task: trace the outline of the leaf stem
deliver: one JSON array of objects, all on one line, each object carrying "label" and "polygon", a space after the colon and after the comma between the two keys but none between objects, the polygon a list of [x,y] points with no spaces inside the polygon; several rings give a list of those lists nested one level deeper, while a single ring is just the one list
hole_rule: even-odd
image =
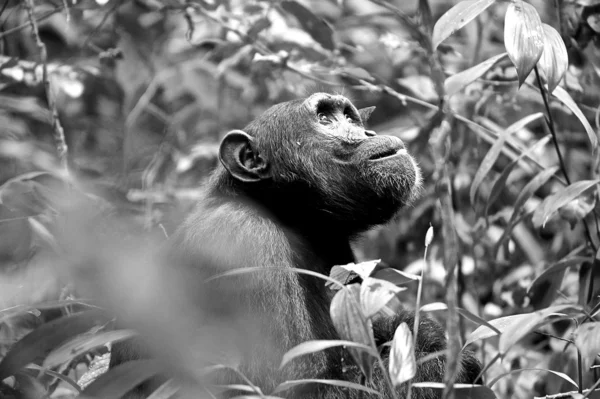
[{"label": "leaf stem", "polygon": [[[546,112],[546,122],[550,130],[555,148],[563,174],[568,185],[570,185],[571,181],[568,175],[566,168],[558,142],[551,110],[549,104],[548,95],[549,95],[543,86],[537,65],[534,68],[534,69],[538,86],[543,100]],[[587,238],[590,245],[596,254],[597,249],[592,239],[589,227],[585,219],[582,219]],[[596,219],[596,215],[594,212],[594,216]],[[592,284],[591,279],[589,284]]]}]

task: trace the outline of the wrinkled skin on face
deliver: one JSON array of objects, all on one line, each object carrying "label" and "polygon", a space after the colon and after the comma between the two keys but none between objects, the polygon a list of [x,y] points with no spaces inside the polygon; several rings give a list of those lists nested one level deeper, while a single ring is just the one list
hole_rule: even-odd
[{"label": "wrinkled skin on face", "polygon": [[[322,220],[334,224],[348,236],[362,232],[374,225],[385,223],[404,205],[413,199],[420,186],[420,172],[414,160],[407,152],[401,139],[391,136],[377,136],[374,131],[366,130],[364,124],[371,110],[358,110],[345,96],[317,93],[305,99],[275,105],[246,127],[245,132],[248,137],[241,146],[246,146],[247,156],[238,162],[234,161],[227,150],[229,137],[225,137],[220,157],[231,177],[241,185],[246,193],[284,220],[290,219],[290,209],[294,210],[294,224],[299,220]],[[243,181],[249,172],[258,171],[257,177],[251,181]],[[244,132],[231,132],[235,136]]]}]

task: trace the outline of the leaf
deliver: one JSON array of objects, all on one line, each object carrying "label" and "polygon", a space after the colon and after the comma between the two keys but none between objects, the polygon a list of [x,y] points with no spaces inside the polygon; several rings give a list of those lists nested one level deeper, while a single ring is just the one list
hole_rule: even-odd
[{"label": "leaf", "polygon": [[370,347],[356,342],[340,340],[313,340],[304,342],[294,347],[285,353],[283,356],[280,368],[284,367],[288,363],[295,358],[301,356],[321,351],[330,348],[340,346],[351,347],[359,349],[367,352],[376,357],[376,352]]},{"label": "leaf", "polygon": [[407,324],[403,322],[396,329],[392,343],[389,356],[389,371],[391,380],[394,386],[398,386],[407,381],[411,380],[416,374],[416,367],[415,352],[413,336]]},{"label": "leaf", "polygon": [[402,291],[406,289],[397,286],[384,280],[368,277],[360,286],[360,301],[363,312],[366,317],[370,318],[374,316]]},{"label": "leaf", "polygon": [[376,267],[382,260],[378,259],[369,261],[361,262],[357,264],[353,263],[350,263],[346,265],[339,266],[349,271],[357,274],[364,280],[369,277]]},{"label": "leaf", "polygon": [[470,191],[471,204],[475,204],[475,197],[479,187],[492,168],[498,157],[507,139],[513,134],[532,122],[543,117],[543,113],[536,113],[525,117],[511,125],[503,131],[498,134],[498,138],[494,143],[485,156],[474,177],[473,180]]},{"label": "leaf", "polygon": [[564,42],[560,34],[552,27],[546,24],[542,24],[544,35],[544,49],[538,65],[545,77],[548,84],[548,90],[551,94],[562,79],[568,68],[568,53]]},{"label": "leaf", "polygon": [[571,110],[580,121],[585,129],[591,144],[593,153],[597,150],[598,144],[598,139],[596,133],[592,127],[583,113],[565,89],[559,86],[557,86],[552,93],[552,94]]},{"label": "leaf", "polygon": [[539,60],[544,49],[544,34],[541,20],[539,15],[533,6],[521,0],[515,0],[509,4],[505,17],[504,38],[505,46],[509,56],[516,68],[519,81],[519,87],[523,84],[526,79]]},{"label": "leaf", "polygon": [[[330,314],[335,328],[337,332],[342,339],[359,343],[374,348],[375,344],[372,327],[370,322],[361,311],[359,303],[360,299],[360,288],[358,284],[353,284],[337,292],[331,301],[330,310]],[[372,383],[373,359],[370,354],[360,350],[348,348],[348,351],[367,379],[367,383]]]},{"label": "leaf", "polygon": [[116,330],[101,333],[87,334],[82,334],[75,337],[55,349],[47,356],[42,365],[43,368],[52,368],[59,365],[67,363],[73,359],[94,349],[105,345],[110,342],[120,341],[137,335],[133,330]]},{"label": "leaf", "polygon": [[544,185],[551,177],[555,175],[559,169],[558,165],[541,171],[532,179],[524,187],[519,194],[513,206],[513,212],[509,220],[509,226],[512,226],[516,222],[521,210],[529,199],[534,195],[536,191]]},{"label": "leaf", "polygon": [[151,394],[147,399],[168,399],[175,396],[180,388],[175,384],[173,380],[170,379],[164,383]]},{"label": "leaf", "polygon": [[467,0],[459,3],[446,12],[436,23],[433,29],[432,38],[433,49],[435,50],[439,45],[443,41],[455,32],[464,26],[484,11],[496,1],[494,0]]},{"label": "leaf", "polygon": [[44,324],[37,328],[15,343],[0,363],[0,381],[14,374],[28,364],[39,358],[44,358],[49,352],[69,339],[73,337],[86,332],[97,326],[107,323],[110,319],[104,312],[97,310],[90,310],[63,317]]},{"label": "leaf", "polygon": [[574,339],[576,347],[580,350],[583,362],[584,370],[588,370],[594,363],[600,351],[600,323],[596,322],[591,322],[580,325],[574,332]]},{"label": "leaf", "polygon": [[532,306],[536,309],[540,309],[549,306],[557,296],[559,290],[565,275],[567,269],[572,266],[579,265],[591,259],[584,257],[571,257],[573,258],[564,259],[552,265],[546,269],[538,276],[534,280],[527,289],[527,293],[531,301]]},{"label": "leaf", "polygon": [[527,314],[527,318],[517,322],[509,323],[500,336],[499,345],[499,352],[504,355],[513,345],[526,335],[535,329],[548,322],[551,317],[556,315],[569,309],[577,309],[577,306],[566,304],[549,307],[542,310]]},{"label": "leaf", "polygon": [[86,398],[118,399],[143,382],[161,372],[162,370],[159,364],[156,360],[133,360],[111,368],[105,373],[101,375],[83,390],[79,397]]},{"label": "leaf", "polygon": [[594,209],[596,202],[595,196],[589,195],[585,196],[579,197],[565,205],[564,207],[560,208],[558,212],[561,218],[569,222],[572,229],[577,223],[583,219]]},{"label": "leaf", "polygon": [[371,274],[372,277],[383,280],[387,281],[395,285],[401,285],[409,283],[420,280],[420,276],[408,273],[395,269],[385,266],[385,267],[380,264],[374,270]]},{"label": "leaf", "polygon": [[296,17],[296,18],[304,30],[317,42],[326,49],[331,50],[335,50],[335,44],[333,38],[333,29],[324,20],[316,16],[307,8],[296,1],[283,1],[279,3],[282,9]]},{"label": "leaf", "polygon": [[526,150],[522,152],[519,156],[508,165],[504,169],[494,183],[492,187],[491,192],[486,202],[485,218],[487,218],[490,206],[498,199],[504,188],[510,174],[523,158],[533,153],[548,143],[551,137],[549,134],[540,139]]},{"label": "leaf", "polygon": [[[509,326],[513,324],[523,322],[530,317],[529,314],[519,314],[497,318],[488,322],[497,329],[497,331],[503,332]],[[498,335],[498,333],[486,326],[481,326],[476,329],[467,337],[464,347],[468,346],[470,344],[479,340],[488,338],[493,336]]]},{"label": "leaf", "polygon": [[316,383],[347,388],[354,389],[376,395],[381,396],[379,392],[375,390],[359,384],[347,381],[341,380],[317,379],[302,379],[300,380],[296,380],[286,381],[282,383],[274,389],[272,393],[276,394],[294,387],[300,385],[312,383]]},{"label": "leaf", "polygon": [[544,199],[542,203],[535,211],[532,218],[533,225],[537,227],[543,226],[549,217],[560,208],[566,205],[573,200],[584,193],[587,190],[596,185],[600,182],[599,180],[584,180],[582,181],[576,182],[558,191]]},{"label": "leaf", "polygon": [[441,302],[434,302],[436,303],[432,303],[422,306],[420,309],[421,312],[430,312],[443,310],[447,310],[448,308],[446,304]]},{"label": "leaf", "polygon": [[[454,399],[496,399],[495,393],[489,388],[485,386],[459,383],[453,385],[454,389]],[[435,382],[419,382],[412,384],[413,388],[430,388],[443,390],[447,386],[443,383]]]},{"label": "leaf", "polygon": [[553,374],[563,379],[578,388],[578,385],[567,375],[563,373],[547,369],[537,368],[525,368],[521,369],[515,369],[505,373],[500,374],[487,384],[490,388],[502,378],[515,373],[519,373],[523,371],[537,371],[548,372]]},{"label": "leaf", "polygon": [[472,67],[448,77],[444,83],[446,96],[452,96],[476,80],[484,74],[500,60],[504,58],[508,53],[503,53],[492,57]]}]

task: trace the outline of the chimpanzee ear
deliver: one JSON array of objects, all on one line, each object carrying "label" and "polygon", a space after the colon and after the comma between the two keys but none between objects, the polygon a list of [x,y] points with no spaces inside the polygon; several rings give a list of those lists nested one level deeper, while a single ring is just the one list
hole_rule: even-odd
[{"label": "chimpanzee ear", "polygon": [[268,170],[268,164],[264,158],[258,153],[254,139],[246,133],[240,130],[235,130],[228,133],[224,138],[220,146],[219,153],[219,158],[221,162],[231,175],[236,179],[240,181],[249,183],[259,181],[269,177]]},{"label": "chimpanzee ear", "polygon": [[369,107],[363,108],[358,110],[359,115],[363,123],[367,122],[370,117],[372,113],[375,109],[376,107],[374,106]]}]

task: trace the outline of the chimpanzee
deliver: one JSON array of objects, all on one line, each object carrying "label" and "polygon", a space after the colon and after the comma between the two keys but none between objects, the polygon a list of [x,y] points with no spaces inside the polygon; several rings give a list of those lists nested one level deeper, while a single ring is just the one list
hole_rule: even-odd
[{"label": "chimpanzee", "polygon": [[[305,99],[291,101],[273,106],[242,130],[231,131],[222,141],[219,154],[222,165],[214,173],[206,187],[204,197],[173,238],[172,253],[201,276],[212,276],[240,268],[262,268],[255,272],[213,279],[207,284],[198,281],[199,302],[208,323],[228,323],[238,333],[231,344],[240,349],[243,358],[239,370],[267,394],[280,383],[287,380],[312,378],[360,381],[360,374],[343,349],[330,349],[297,359],[280,369],[281,356],[291,348],[305,341],[319,339],[339,339],[329,315],[330,293],[323,280],[289,271],[293,268],[306,269],[328,275],[333,266],[354,262],[350,242],[361,233],[374,226],[388,222],[403,206],[414,199],[421,183],[420,171],[399,138],[378,135],[363,126],[373,108],[358,110],[345,96],[317,93]],[[446,341],[443,329],[431,319],[421,318],[417,357],[444,350]],[[287,397],[342,399],[358,395],[357,391],[320,384],[310,384],[282,394]],[[379,319],[374,325],[375,339],[381,343],[390,341],[397,326],[404,321],[413,326],[413,313],[402,309],[396,317]],[[444,357],[440,356],[419,366],[415,381],[441,381],[444,373]],[[470,353],[462,357],[458,382],[473,383],[480,370],[480,365]],[[132,358],[132,343],[114,346],[111,362],[113,366]],[[413,389],[413,397],[419,399],[438,397],[439,391]],[[381,373],[376,372],[374,382],[385,397],[389,396]]]}]

